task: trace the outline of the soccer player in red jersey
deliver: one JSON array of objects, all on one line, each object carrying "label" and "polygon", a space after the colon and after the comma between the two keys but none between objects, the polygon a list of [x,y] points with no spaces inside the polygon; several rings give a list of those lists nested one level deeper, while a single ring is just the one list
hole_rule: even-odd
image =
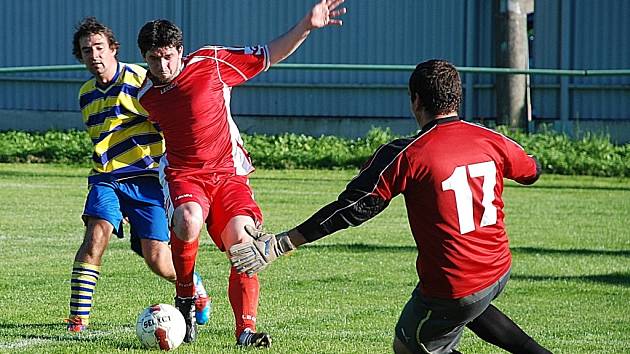
[{"label": "soccer player in red jersey", "polygon": [[[342,25],[340,18],[347,10],[338,7],[345,0],[321,0],[291,29],[265,46],[238,47],[206,46],[183,57],[182,31],[168,20],[153,20],[144,25],[138,36],[138,44],[142,55],[150,68],[139,94],[140,103],[162,130],[166,142],[165,181],[166,206],[173,235],[171,239],[174,264],[177,275],[175,304],[187,321],[186,342],[194,341],[196,330],[191,308],[194,301],[193,274],[198,248],[198,237],[204,222],[213,241],[223,251],[252,238],[245,232],[244,226],[260,227],[263,214],[254,199],[247,175],[254,170],[230,111],[230,95],[232,87],[243,83],[284,59],[294,52],[313,30],[331,25]],[[235,315],[237,344],[245,346],[268,347],[272,341],[267,333],[256,333],[256,321],[259,293],[258,277],[239,274],[233,267],[230,272],[228,294]]]},{"label": "soccer player in red jersey", "polygon": [[288,231],[275,235],[247,228],[254,241],[230,248],[232,264],[242,273],[255,274],[280,255],[342,229],[360,224],[380,213],[394,197],[400,194],[404,195],[411,231],[418,248],[416,268],[420,280],[403,310],[395,330],[394,349],[395,353],[459,353],[456,349],[465,325],[483,339],[513,353],[549,353],[490,303],[500,294],[508,280],[511,267],[511,256],[504,222],[503,177],[526,185],[534,183],[542,170],[536,159],[528,155],[517,143],[494,131],[461,120],[458,116],[461,98],[461,81],[455,67],[446,61],[432,60],[418,64],[409,81],[410,108],[422,129],[417,135],[393,141],[380,147],[335,201],[325,206],[300,225]]}]

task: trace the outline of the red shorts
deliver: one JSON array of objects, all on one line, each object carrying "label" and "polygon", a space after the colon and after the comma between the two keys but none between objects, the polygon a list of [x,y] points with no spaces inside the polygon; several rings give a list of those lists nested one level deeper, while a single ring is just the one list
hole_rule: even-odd
[{"label": "red shorts", "polygon": [[179,206],[187,202],[196,202],[201,206],[206,223],[208,232],[215,243],[221,251],[225,251],[221,234],[230,219],[236,216],[242,215],[252,217],[257,226],[261,225],[263,219],[261,210],[253,198],[253,191],[250,187],[248,177],[244,176],[208,173],[174,177],[169,175],[167,186],[164,191],[170,226],[174,210]]}]

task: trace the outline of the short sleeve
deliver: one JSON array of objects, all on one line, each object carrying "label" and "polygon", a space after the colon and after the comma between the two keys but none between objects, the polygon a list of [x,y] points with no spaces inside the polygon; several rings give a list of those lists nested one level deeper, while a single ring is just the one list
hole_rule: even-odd
[{"label": "short sleeve", "polygon": [[247,47],[223,47],[217,51],[217,57],[220,79],[229,86],[237,86],[249,80],[269,68],[269,63],[268,50],[266,46],[251,46]]}]

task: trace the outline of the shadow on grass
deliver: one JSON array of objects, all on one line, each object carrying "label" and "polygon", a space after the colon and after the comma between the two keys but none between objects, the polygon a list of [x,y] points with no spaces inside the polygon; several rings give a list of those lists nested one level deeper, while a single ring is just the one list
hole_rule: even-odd
[{"label": "shadow on grass", "polygon": [[515,280],[536,281],[561,281],[582,282],[601,283],[611,285],[617,285],[625,287],[630,287],[630,273],[615,272],[617,273],[590,275],[555,276],[533,275],[524,275],[512,274],[510,278]]},{"label": "shadow on grass", "polygon": [[[317,182],[317,183],[324,182],[345,182],[346,185],[351,179],[344,176],[340,176],[339,178],[323,178],[319,176],[314,176],[313,178],[309,178],[295,177],[293,178],[289,176],[285,177],[280,177],[276,176],[272,177],[261,177],[254,175],[250,176],[252,181],[262,181],[285,182],[302,182],[310,184]],[[338,192],[339,193],[343,190],[340,188]]]},{"label": "shadow on grass", "polygon": [[57,171],[52,172],[46,171],[32,171],[4,170],[0,170],[0,177],[29,177],[33,178],[52,177],[71,178],[86,177],[89,171],[89,167],[85,169],[85,174],[79,174],[75,172],[71,172],[65,173]]},{"label": "shadow on grass", "polygon": [[[67,346],[79,345],[83,347],[98,342],[98,348],[93,351],[105,353],[125,351],[146,350],[136,337],[134,327],[129,325],[97,326],[82,333],[71,333],[66,331],[65,323],[61,322],[54,323],[0,323],[0,353],[17,351],[25,349],[44,348],[50,345]],[[200,326],[199,331],[199,344],[212,338],[214,342],[218,337],[225,341],[223,353],[235,349],[232,328],[224,327]],[[60,352],[64,349],[54,349]],[[132,339],[126,337],[130,335]],[[68,351],[73,353],[78,351]]]},{"label": "shadow on grass", "polygon": [[333,251],[346,252],[365,253],[376,252],[416,252],[416,246],[394,245],[373,245],[360,243],[352,244],[319,244],[315,243],[304,246],[304,249],[319,250]]},{"label": "shadow on grass", "polygon": [[575,185],[533,185],[525,186],[510,184],[506,184],[504,188],[521,188],[534,189],[557,190],[591,190],[614,191],[630,191],[630,186],[589,186],[577,184]]},{"label": "shadow on grass", "polygon": [[36,340],[65,341],[91,341],[97,338],[118,335],[127,332],[132,332],[132,328],[128,326],[103,327],[103,329],[91,328],[87,331],[80,333],[67,332],[66,325],[63,321],[52,323],[0,323],[0,330],[5,331],[17,330],[19,332],[11,333],[1,333],[6,336],[25,339]]},{"label": "shadow on grass", "polygon": [[[359,243],[345,244],[323,244],[314,243],[304,246],[304,249],[319,250],[362,253],[377,252],[417,252],[416,245],[381,245]],[[512,247],[511,250],[514,254],[532,254],[576,256],[605,256],[630,257],[630,250],[604,250],[582,249],[557,249],[533,247]]]},{"label": "shadow on grass", "polygon": [[511,249],[514,254],[532,254],[555,255],[582,256],[607,256],[630,257],[630,250],[604,250],[582,249],[554,249],[534,247],[512,247]]},{"label": "shadow on grass", "polygon": [[14,323],[0,323],[0,329],[10,329],[8,330],[14,329],[27,330],[25,331],[31,330],[35,332],[46,330],[52,330],[50,331],[59,330],[64,330],[63,334],[68,334],[65,332],[66,324],[60,321],[55,323],[22,323],[18,324]]},{"label": "shadow on grass", "polygon": [[[590,190],[613,191],[630,191],[630,186],[590,186],[582,184],[566,185],[532,185],[526,186],[514,184],[506,184],[504,188],[521,188],[547,190]],[[307,184],[311,183],[330,182],[344,182],[344,185],[351,181],[351,177],[340,175],[339,178],[329,177],[324,178],[317,176],[312,178],[296,177],[287,176],[283,177],[276,176],[270,177],[263,177],[254,175],[250,176],[252,181],[292,182],[303,182]],[[337,193],[343,192],[342,191],[341,187]]]}]

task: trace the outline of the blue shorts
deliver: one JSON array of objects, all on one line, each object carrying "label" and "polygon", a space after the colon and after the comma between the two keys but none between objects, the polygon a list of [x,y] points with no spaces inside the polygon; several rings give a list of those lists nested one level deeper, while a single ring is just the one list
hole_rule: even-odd
[{"label": "blue shorts", "polygon": [[164,201],[162,189],[158,179],[154,177],[137,177],[120,181],[108,182],[101,182],[91,185],[87,197],[83,214],[84,222],[88,216],[105,220],[113,225],[115,234],[122,238],[122,222],[124,216],[129,220],[132,245],[139,245],[139,239],[148,239],[169,242],[169,232],[165,210],[163,205]]}]

